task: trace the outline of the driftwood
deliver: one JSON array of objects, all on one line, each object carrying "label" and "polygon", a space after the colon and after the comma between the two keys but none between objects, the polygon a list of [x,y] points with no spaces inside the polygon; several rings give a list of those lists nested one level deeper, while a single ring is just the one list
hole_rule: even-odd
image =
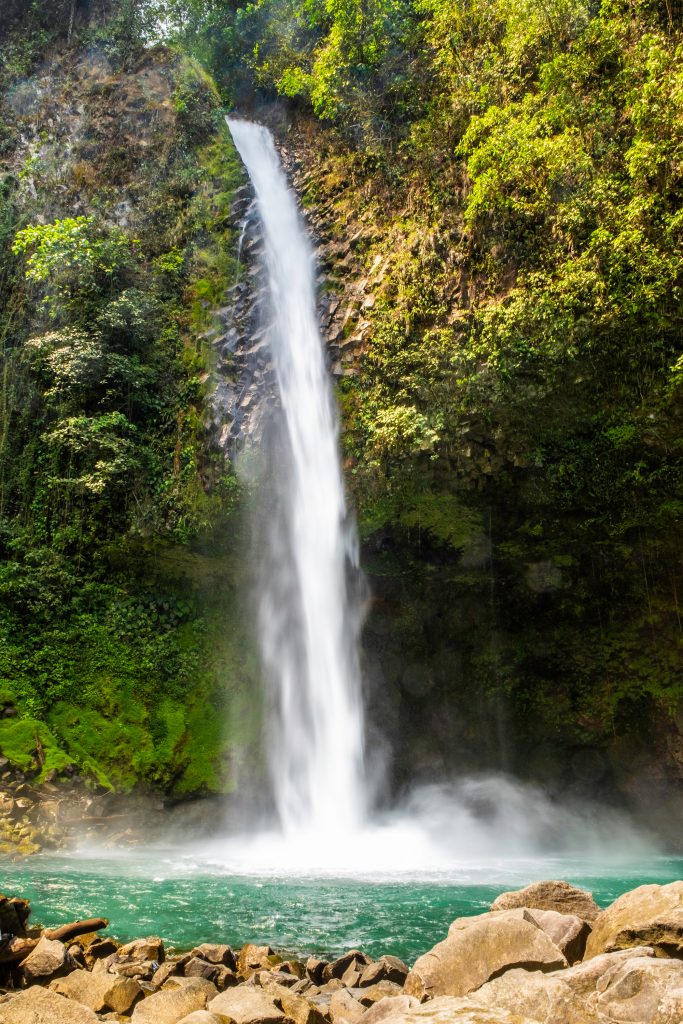
[{"label": "driftwood", "polygon": [[109,923],[108,919],[102,918],[93,918],[74,922],[52,929],[45,930],[43,934],[46,938],[53,940],[59,940],[65,942],[80,935],[96,932],[107,927]]},{"label": "driftwood", "polygon": [[[98,931],[108,926],[108,920],[104,918],[94,918],[73,922],[56,928],[44,930],[41,936],[51,940],[57,940],[65,942],[78,936]],[[26,938],[14,937],[7,943],[0,944],[0,964],[19,964],[36,948],[40,938]]]}]

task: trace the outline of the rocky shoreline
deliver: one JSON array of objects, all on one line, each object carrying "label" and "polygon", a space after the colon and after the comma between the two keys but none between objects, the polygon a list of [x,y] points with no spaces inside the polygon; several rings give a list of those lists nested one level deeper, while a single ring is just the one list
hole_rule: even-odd
[{"label": "rocky shoreline", "polygon": [[683,1020],[683,881],[634,888],[601,912],[590,893],[560,881],[545,881],[499,896],[486,913],[454,920],[447,937],[409,967],[390,953],[373,960],[360,950],[351,950],[335,960],[286,958],[269,947],[248,943],[238,950],[219,942],[206,942],[185,953],[167,951],[160,937],[144,937],[125,944],[99,934],[109,923],[104,919],[81,920],[52,930],[29,927],[29,902],[0,895],[0,1024],[95,1024],[100,1021],[142,1024],[448,1024],[678,1024]]}]

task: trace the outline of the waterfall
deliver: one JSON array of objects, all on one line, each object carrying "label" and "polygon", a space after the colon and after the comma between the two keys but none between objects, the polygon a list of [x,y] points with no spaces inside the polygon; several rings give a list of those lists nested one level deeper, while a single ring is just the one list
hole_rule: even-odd
[{"label": "waterfall", "polygon": [[267,284],[264,319],[280,402],[263,442],[265,516],[259,528],[258,630],[263,671],[269,690],[267,752],[274,798],[282,830],[288,836],[308,834],[319,839],[356,833],[364,821],[363,724],[357,649],[359,615],[350,596],[347,568],[357,562],[357,540],[346,510],[338,446],[338,425],[316,312],[314,254],[268,129],[244,120],[228,119],[228,126],[253,185],[264,236],[263,263]]}]

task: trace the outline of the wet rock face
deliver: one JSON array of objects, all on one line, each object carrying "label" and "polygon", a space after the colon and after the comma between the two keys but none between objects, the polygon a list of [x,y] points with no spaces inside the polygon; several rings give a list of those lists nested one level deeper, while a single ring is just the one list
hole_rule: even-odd
[{"label": "wet rock face", "polygon": [[[302,214],[307,222],[319,267],[319,320],[327,351],[330,373],[337,379],[358,374],[360,362],[368,349],[372,327],[369,317],[377,301],[376,293],[385,276],[388,260],[378,256],[368,267],[362,254],[378,233],[372,223],[355,223],[343,238],[338,235],[338,214],[331,202],[323,201],[306,208]],[[293,186],[299,195],[304,195],[314,176],[305,163],[286,147],[281,147],[281,155]]]},{"label": "wet rock face", "polygon": [[[214,386],[209,401],[209,419],[207,426],[211,444],[234,460],[248,443],[258,446],[273,410],[280,404],[268,338],[268,322],[273,313],[269,310],[265,274],[261,261],[264,244],[262,229],[251,184],[247,182],[235,194],[232,211],[233,229],[238,239],[237,254],[240,269],[235,282],[226,294],[224,307],[216,312],[216,324],[206,335],[215,352]],[[381,282],[385,267],[377,264],[367,274],[357,251],[360,235],[368,229],[359,229],[347,241],[332,238],[332,209],[323,205],[303,212],[319,267],[318,314],[330,373],[337,378],[357,374],[359,362],[367,348],[370,326],[367,316],[376,303],[374,289]],[[309,179],[303,166],[286,147],[280,146],[280,155],[293,188],[301,195]]]},{"label": "wet rock face", "polygon": [[262,230],[251,185],[247,183],[235,193],[232,210],[233,225],[239,240],[237,253],[240,269],[235,282],[226,295],[225,306],[216,312],[216,324],[208,336],[215,353],[214,388],[209,400],[209,421],[207,425],[211,443],[231,458],[235,458],[249,441],[259,445],[271,408],[278,402],[272,361],[267,337],[265,275],[259,258],[263,248]]}]

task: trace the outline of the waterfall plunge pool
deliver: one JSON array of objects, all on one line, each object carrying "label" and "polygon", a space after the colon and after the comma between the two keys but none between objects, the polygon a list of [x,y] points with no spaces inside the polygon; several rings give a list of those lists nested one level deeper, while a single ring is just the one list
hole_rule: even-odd
[{"label": "waterfall plunge pool", "polygon": [[450,922],[457,916],[484,912],[500,892],[543,878],[561,878],[589,889],[602,907],[639,884],[668,882],[683,877],[683,858],[656,857],[608,868],[606,862],[563,858],[539,858],[471,863],[429,875],[357,877],[256,876],[232,874],[172,850],[160,848],[143,853],[44,855],[3,866],[3,891],[32,899],[33,921],[54,926],[77,918],[104,915],[110,919],[110,933],[124,942],[150,933],[162,936],[170,948],[187,949],[203,941],[226,942],[237,947],[250,940],[295,955],[335,956],[356,946],[375,956],[390,952],[411,963],[446,935]]}]

